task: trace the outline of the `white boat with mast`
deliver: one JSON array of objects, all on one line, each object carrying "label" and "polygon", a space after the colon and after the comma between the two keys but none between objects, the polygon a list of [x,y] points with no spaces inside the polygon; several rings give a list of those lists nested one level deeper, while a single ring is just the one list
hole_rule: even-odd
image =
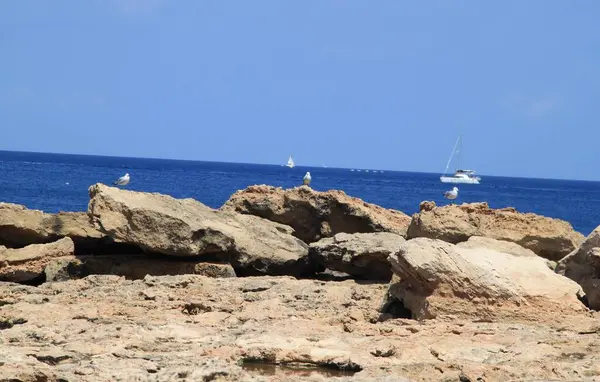
[{"label": "white boat with mast", "polygon": [[295,166],[294,159],[293,161],[292,155],[290,155],[287,163],[286,166],[290,168],[294,168]]},{"label": "white boat with mast", "polygon": [[[462,169],[460,167],[460,160],[462,149],[462,133],[458,138],[454,147],[454,148],[443,175],[440,177],[441,183],[468,184],[478,184],[481,179],[480,177],[474,175],[476,171],[472,170]],[[456,153],[458,157],[457,166],[454,175],[450,176],[446,175],[451,162]]]}]

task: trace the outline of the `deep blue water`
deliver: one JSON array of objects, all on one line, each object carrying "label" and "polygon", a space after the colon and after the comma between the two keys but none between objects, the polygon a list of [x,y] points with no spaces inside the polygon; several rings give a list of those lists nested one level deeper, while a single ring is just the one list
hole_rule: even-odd
[{"label": "deep blue water", "polygon": [[[132,179],[128,189],[168,194],[178,198],[192,197],[212,207],[219,207],[237,190],[256,184],[266,184],[288,188],[301,184],[304,173],[310,171],[313,179],[312,187],[317,190],[342,189],[348,194],[385,207],[397,209],[409,214],[417,212],[421,200],[433,200],[439,205],[447,203],[441,194],[452,186],[440,183],[438,174],[384,171],[370,172],[341,169],[298,166],[293,169],[276,165],[263,165],[129,158],[11,152],[0,151],[0,201],[16,203],[48,212],[69,211],[86,211],[88,201],[88,186],[98,182],[109,184],[128,171]],[[465,202],[487,201],[494,208],[512,206],[523,212],[531,212],[567,220],[579,231],[587,235],[600,223],[600,182],[495,177],[482,175],[481,185],[459,185],[460,191],[458,203]]]}]

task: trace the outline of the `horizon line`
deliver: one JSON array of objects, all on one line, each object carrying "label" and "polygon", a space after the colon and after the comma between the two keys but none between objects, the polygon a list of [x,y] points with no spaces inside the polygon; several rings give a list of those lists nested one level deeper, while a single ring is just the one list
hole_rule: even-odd
[{"label": "horizon line", "polygon": [[[8,150],[0,149],[0,153],[44,154],[49,155],[63,155],[72,156],[95,157],[111,158],[116,159],[138,159],[189,162],[219,163],[228,164],[255,165],[278,166],[285,166],[285,164],[263,163],[240,162],[209,160],[172,158],[150,157],[142,157],[115,155],[97,154],[62,153],[56,152],[27,151],[21,150]],[[401,173],[412,173],[432,175],[441,175],[443,174],[435,172],[419,171],[403,170],[383,169],[351,167],[332,167],[320,165],[297,165],[294,167],[317,168],[348,170],[354,170],[385,171]],[[558,178],[531,177],[521,176],[495,175],[487,174],[480,174],[481,177],[504,178],[524,179],[543,180],[571,181],[582,182],[600,182],[600,180],[580,179]]]}]

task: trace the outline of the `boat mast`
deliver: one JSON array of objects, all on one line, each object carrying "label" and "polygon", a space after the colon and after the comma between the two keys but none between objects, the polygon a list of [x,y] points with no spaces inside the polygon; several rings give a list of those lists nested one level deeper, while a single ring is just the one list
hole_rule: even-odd
[{"label": "boat mast", "polygon": [[451,162],[454,155],[458,146],[460,141],[461,141],[462,133],[458,138],[453,149],[450,157],[447,163],[446,170],[445,168],[444,175],[446,175]]},{"label": "boat mast", "polygon": [[460,166],[462,154],[462,132],[459,136],[459,141],[457,149],[457,158],[458,156],[457,162],[457,166],[456,170],[460,170],[461,169]]}]

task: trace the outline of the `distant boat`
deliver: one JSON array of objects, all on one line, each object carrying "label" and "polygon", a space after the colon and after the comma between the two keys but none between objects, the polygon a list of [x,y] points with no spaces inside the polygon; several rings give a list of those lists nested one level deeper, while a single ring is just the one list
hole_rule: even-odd
[{"label": "distant boat", "polygon": [[[462,133],[458,138],[455,145],[443,175],[440,177],[441,183],[468,184],[479,184],[481,178],[474,175],[476,171],[470,170],[460,169],[460,156],[462,149]],[[456,153],[458,154],[457,165],[454,175],[448,176],[446,175],[451,162]]]},{"label": "distant boat", "polygon": [[294,168],[295,166],[294,159],[293,161],[292,155],[290,155],[287,163],[286,166],[290,168]]}]

